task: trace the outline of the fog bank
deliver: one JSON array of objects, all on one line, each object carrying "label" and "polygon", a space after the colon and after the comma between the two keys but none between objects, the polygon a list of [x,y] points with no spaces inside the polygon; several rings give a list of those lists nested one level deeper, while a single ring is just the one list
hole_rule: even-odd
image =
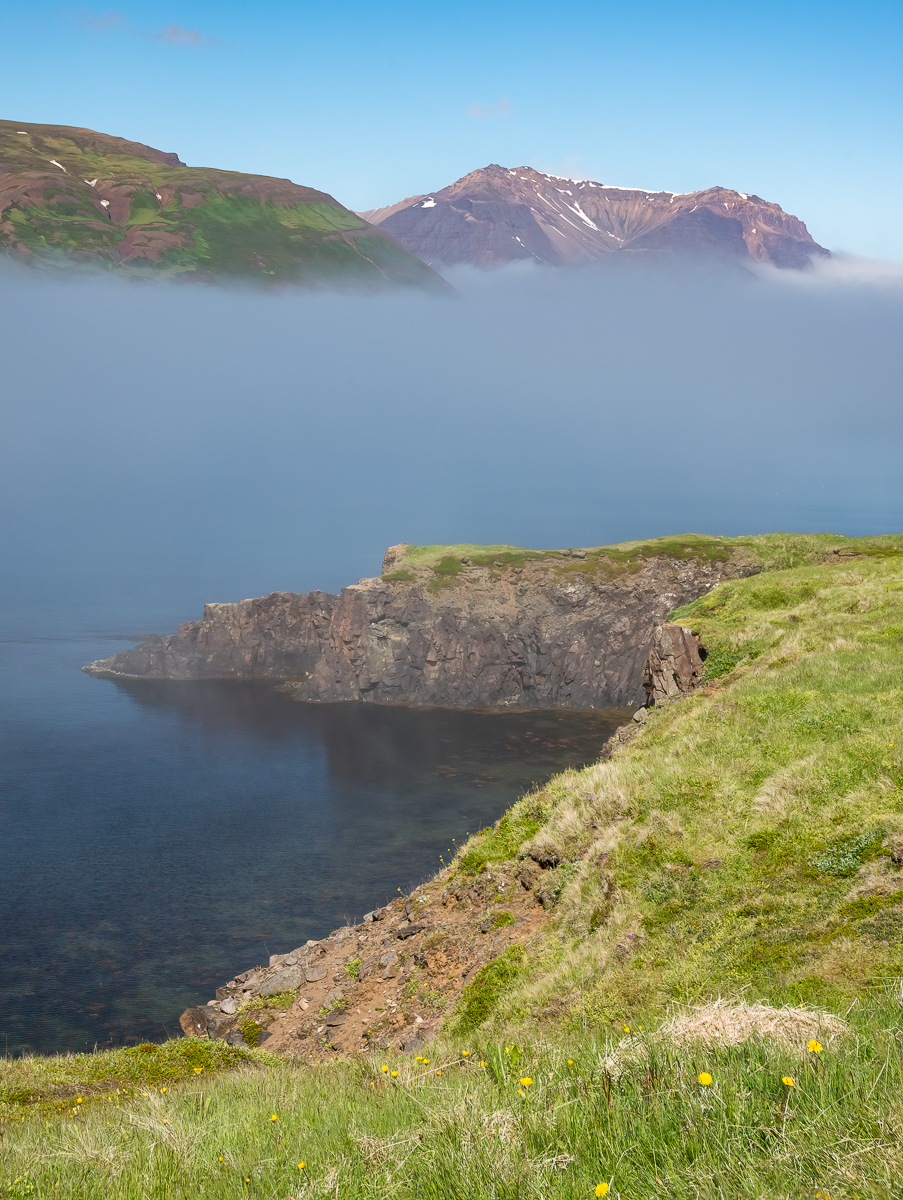
[{"label": "fog bank", "polygon": [[728,534],[784,529],[861,534],[903,530],[898,338],[903,314],[903,272],[886,265],[839,260],[810,272],[670,270],[554,271],[528,268],[451,274],[461,298],[445,300],[407,293],[376,297],[234,291],[182,285],[126,284],[111,278],[49,278],[7,267],[0,274],[3,398],[2,501],[7,620],[31,633],[57,627],[133,632],[199,616],[200,604],[285,589],[334,588],[379,570],[383,547],[393,542],[504,542],[536,547],[589,545],[688,531]]}]

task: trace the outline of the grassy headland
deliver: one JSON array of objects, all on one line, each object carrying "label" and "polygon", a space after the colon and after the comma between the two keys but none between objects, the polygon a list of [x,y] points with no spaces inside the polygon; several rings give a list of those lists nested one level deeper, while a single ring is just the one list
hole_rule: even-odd
[{"label": "grassy headland", "polygon": [[[903,539],[774,538],[742,539],[773,565],[769,573],[725,583],[675,615],[708,647],[707,680],[696,694],[651,712],[641,735],[608,761],[558,776],[470,840],[431,886],[448,889],[487,868],[516,887],[524,868],[550,919],[528,944],[480,971],[446,1017],[443,1035],[416,1059],[381,1052],[311,1068],[246,1050],[238,1070],[215,1043],[183,1042],[180,1061],[171,1045],[146,1054],[155,1085],[125,1103],[115,1095],[125,1051],[60,1060],[23,1059],[5,1064],[1,1180],[9,1195],[104,1197],[588,1197],[605,1194],[627,1197],[900,1197],[903,1193],[903,681]],[[81,1106],[60,1090],[83,1086]],[[190,1053],[212,1056],[196,1073]]]}]

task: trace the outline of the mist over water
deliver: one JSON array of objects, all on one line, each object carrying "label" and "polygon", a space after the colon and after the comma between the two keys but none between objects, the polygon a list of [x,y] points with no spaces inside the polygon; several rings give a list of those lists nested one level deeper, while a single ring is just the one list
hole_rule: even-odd
[{"label": "mist over water", "polygon": [[464,714],[296,704],[258,685],[118,685],[84,676],[78,668],[136,638],[199,617],[203,604],[283,590],[334,589],[378,571],[388,543],[502,542],[532,547],[586,546],[689,531],[727,535],[782,530],[867,534],[903,529],[898,337],[903,313],[903,275],[890,267],[839,261],[807,274],[696,269],[452,272],[457,296],[270,293],[0,271],[2,634],[4,962],[0,983],[3,1029],[12,1046],[52,1049],[159,1035],[223,978],[331,928],[433,867],[454,836],[492,820],[532,781],[593,758],[617,714]]},{"label": "mist over water", "polygon": [[[506,542],[534,547],[588,545],[688,531],[728,534],[784,529],[861,534],[903,527],[897,339],[903,307],[903,276],[831,264],[819,273],[661,270],[459,272],[451,277],[462,296],[444,300],[413,293],[376,296],[243,292],[182,285],[126,285],[110,279],[53,280],[18,271],[0,272],[5,422],[0,474],[13,627],[44,635],[58,628],[132,632],[199,616],[202,601],[235,599],[276,590],[332,589],[378,571],[384,546],[397,542]],[[125,605],[133,616],[123,625],[113,619]],[[62,625],[53,615],[66,593]]]}]

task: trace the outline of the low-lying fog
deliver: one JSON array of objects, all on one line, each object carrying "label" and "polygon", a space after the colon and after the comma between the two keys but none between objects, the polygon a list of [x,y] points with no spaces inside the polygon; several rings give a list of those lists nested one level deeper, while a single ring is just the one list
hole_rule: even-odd
[{"label": "low-lying fog", "polygon": [[1,464],[7,629],[34,634],[75,629],[138,632],[198,616],[201,604],[282,589],[334,588],[379,571],[383,547],[393,542],[507,542],[535,547],[588,545],[688,531],[729,534],[784,529],[860,534],[903,530],[899,337],[903,307],[903,271],[876,265],[834,262],[807,274],[631,270],[563,272],[535,269],[452,275],[461,298],[444,300],[412,293],[375,296],[254,292],[175,284],[131,284],[108,278],[60,278],[9,268],[0,273],[4,433]]}]

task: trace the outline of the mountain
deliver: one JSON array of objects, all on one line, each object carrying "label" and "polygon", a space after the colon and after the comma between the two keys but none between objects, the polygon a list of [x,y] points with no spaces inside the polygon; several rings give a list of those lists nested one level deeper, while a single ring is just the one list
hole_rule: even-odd
[{"label": "mountain", "polygon": [[94,263],[113,268],[203,279],[230,277],[272,282],[364,286],[411,284],[445,290],[446,286],[429,268],[398,244],[388,231],[376,228],[323,192],[282,179],[185,165],[177,155],[89,129],[0,121],[0,246],[20,262]]},{"label": "mountain", "polygon": [[549,175],[527,167],[508,169],[495,164],[472,172],[437,193],[407,198],[400,203],[358,214],[392,234],[405,247],[428,263],[490,266],[527,258],[554,265],[601,259],[615,253],[635,256],[667,253],[693,257],[713,257],[769,263],[780,268],[804,268],[813,258],[830,253],[814,241],[802,221],[761,198],[719,187],[686,194],[617,187]]}]

